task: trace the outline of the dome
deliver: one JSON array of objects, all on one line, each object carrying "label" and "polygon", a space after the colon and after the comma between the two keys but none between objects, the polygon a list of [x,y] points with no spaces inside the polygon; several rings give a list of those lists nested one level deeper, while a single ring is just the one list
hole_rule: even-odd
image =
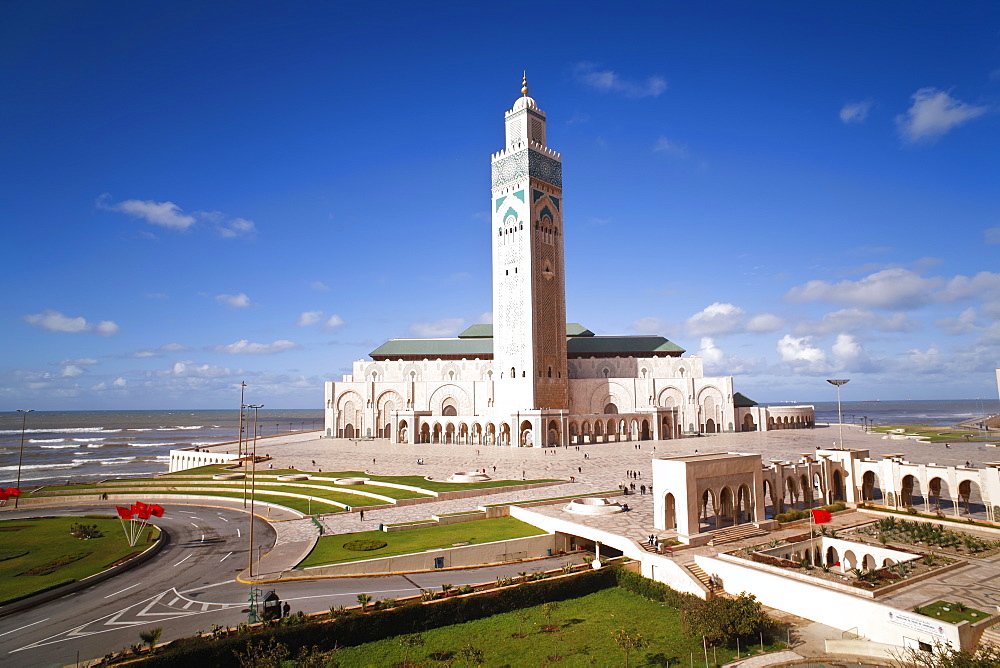
[{"label": "dome", "polygon": [[521,110],[526,108],[539,109],[535,101],[532,97],[528,96],[521,96],[515,103],[512,110],[515,111]]}]

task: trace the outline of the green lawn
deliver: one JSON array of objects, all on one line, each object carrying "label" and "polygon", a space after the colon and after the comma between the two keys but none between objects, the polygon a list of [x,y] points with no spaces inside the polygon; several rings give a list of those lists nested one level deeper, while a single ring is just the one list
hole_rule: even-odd
[{"label": "green lawn", "polygon": [[[478,665],[464,660],[462,649],[470,645],[482,651],[481,666],[546,666],[552,664],[571,667],[594,666],[625,666],[625,656],[612,637],[613,632],[624,629],[640,633],[649,645],[630,654],[631,666],[671,666],[705,665],[701,639],[692,639],[682,635],[679,612],[665,604],[648,600],[619,588],[611,588],[579,598],[559,602],[549,621],[541,605],[474,621],[431,630],[421,634],[424,644],[405,651],[398,637],[346,648],[334,652],[330,657],[343,666],[387,667],[401,665],[408,659],[413,666],[447,665],[453,659],[458,666]],[[720,648],[716,651],[708,647],[709,664],[722,664],[735,657],[735,651]],[[750,650],[759,651],[759,643]],[[770,652],[778,647],[766,647]]]},{"label": "green lawn", "polygon": [[978,610],[964,606],[964,610],[960,611],[956,609],[956,603],[941,600],[925,606],[920,607],[918,613],[941,621],[956,624],[962,621],[968,621],[971,623],[981,621],[989,616],[988,614]]},{"label": "green lawn", "polygon": [[[477,544],[545,534],[543,530],[509,517],[475,520],[447,525],[393,532],[371,531],[320,537],[312,551],[298,566],[299,568],[420,552],[425,550],[451,547],[456,543]],[[361,552],[343,549],[344,543],[359,539],[384,540],[388,544],[380,549]]]},{"label": "green lawn", "polygon": [[[0,521],[0,604],[60,584],[72,582],[102,571],[127,555],[146,549],[150,545],[146,540],[148,531],[159,532],[155,528],[147,530],[134,548],[128,545],[120,522],[117,518],[103,519],[80,517],[53,517],[36,519]],[[69,529],[72,524],[97,525],[104,537],[83,540],[70,536]],[[52,572],[38,575],[21,575],[25,572],[39,567]]]}]

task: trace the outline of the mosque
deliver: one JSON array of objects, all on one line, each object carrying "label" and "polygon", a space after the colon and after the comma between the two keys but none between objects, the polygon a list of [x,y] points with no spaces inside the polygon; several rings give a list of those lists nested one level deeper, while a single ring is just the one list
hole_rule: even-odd
[{"label": "mosque", "polygon": [[629,440],[664,440],[693,434],[812,427],[814,419],[812,406],[762,407],[734,390],[732,377],[705,377],[701,357],[684,355],[685,350],[662,336],[598,336],[584,326],[566,322],[562,156],[547,146],[546,115],[529,95],[525,77],[521,96],[505,114],[505,147],[492,156],[492,247],[493,325],[473,325],[454,338],[391,339],[370,353],[371,360],[354,361],[352,373],[339,382],[325,382],[325,436],[340,438],[382,437],[398,443],[450,443],[468,445],[554,446]]}]

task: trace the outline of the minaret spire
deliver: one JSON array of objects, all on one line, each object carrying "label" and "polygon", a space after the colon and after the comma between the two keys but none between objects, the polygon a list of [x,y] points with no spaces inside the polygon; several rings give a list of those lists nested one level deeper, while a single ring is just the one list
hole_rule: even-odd
[{"label": "minaret spire", "polygon": [[526,69],[523,74],[522,88],[521,91],[523,96],[528,96],[529,90],[526,75]]}]

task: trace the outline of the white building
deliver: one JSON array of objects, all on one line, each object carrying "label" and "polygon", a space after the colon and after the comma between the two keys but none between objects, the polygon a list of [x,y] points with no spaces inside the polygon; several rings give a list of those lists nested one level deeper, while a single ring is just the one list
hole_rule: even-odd
[{"label": "white building", "polygon": [[403,443],[437,442],[468,444],[560,445],[621,440],[670,439],[687,434],[813,426],[812,406],[782,407],[775,415],[734,391],[732,377],[705,377],[700,357],[683,357],[684,350],[661,336],[599,336],[577,324],[566,324],[562,171],[561,155],[546,146],[546,115],[529,95],[526,80],[520,97],[505,115],[506,146],[492,157],[492,248],[494,325],[474,325],[453,339],[391,339],[371,353],[371,361],[359,360],[341,382],[325,383],[325,435],[331,437],[383,437]]}]

